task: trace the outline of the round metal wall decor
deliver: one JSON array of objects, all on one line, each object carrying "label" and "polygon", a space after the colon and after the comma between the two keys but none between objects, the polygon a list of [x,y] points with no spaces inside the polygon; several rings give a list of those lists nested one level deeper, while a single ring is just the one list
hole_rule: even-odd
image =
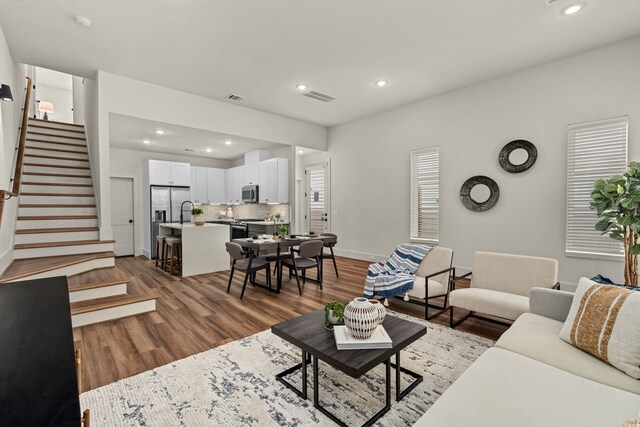
[{"label": "round metal wall decor", "polygon": [[[525,140],[514,140],[505,145],[500,152],[498,160],[502,168],[508,172],[513,173],[520,173],[529,169],[533,166],[537,159],[538,152],[534,144]],[[518,165],[511,163],[510,156],[512,152],[521,148],[527,152],[527,160],[523,163]]]},{"label": "round metal wall decor", "polygon": [[[491,209],[497,202],[499,198],[500,192],[498,185],[494,180],[486,176],[474,176],[465,181],[462,186],[460,192],[460,197],[463,204],[469,210],[476,212],[482,212]],[[488,199],[482,202],[478,202],[471,197],[471,190],[478,185],[484,185],[488,187],[490,192]]]}]

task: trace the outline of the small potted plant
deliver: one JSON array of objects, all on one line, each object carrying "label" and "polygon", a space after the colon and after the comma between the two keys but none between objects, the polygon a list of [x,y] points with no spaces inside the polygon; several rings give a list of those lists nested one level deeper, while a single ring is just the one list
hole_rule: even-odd
[{"label": "small potted plant", "polygon": [[274,218],[274,223],[280,222],[281,220],[281,215],[280,213],[276,213],[274,217],[275,219]]},{"label": "small potted plant", "polygon": [[280,233],[280,237],[283,239],[287,238],[286,237],[287,231],[288,233],[289,228],[287,225],[283,224],[279,226],[278,225],[278,230]]},{"label": "small potted plant", "polygon": [[194,208],[196,207],[192,208],[191,213],[192,215],[196,226],[203,226],[205,223],[204,219],[200,219],[202,218],[203,210],[200,208]]},{"label": "small potted plant", "polygon": [[339,325],[344,324],[344,319],[343,319],[345,304],[338,301],[332,301],[325,304],[324,308],[325,312],[325,327],[328,327],[330,325]]}]

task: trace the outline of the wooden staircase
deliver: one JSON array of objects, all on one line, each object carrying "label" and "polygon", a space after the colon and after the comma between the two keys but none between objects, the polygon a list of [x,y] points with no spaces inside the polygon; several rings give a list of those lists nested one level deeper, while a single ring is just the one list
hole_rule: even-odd
[{"label": "wooden staircase", "polygon": [[14,261],[0,277],[0,283],[64,275],[69,276],[70,296],[73,326],[76,327],[155,310],[155,296],[129,293],[129,282],[115,266],[114,240],[100,240],[96,205],[84,129],[82,125],[48,121],[30,118],[28,122],[20,186],[17,223],[14,246]]}]

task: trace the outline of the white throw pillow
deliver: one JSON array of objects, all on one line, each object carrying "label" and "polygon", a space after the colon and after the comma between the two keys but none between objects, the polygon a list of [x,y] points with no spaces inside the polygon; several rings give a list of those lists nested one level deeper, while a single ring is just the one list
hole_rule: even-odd
[{"label": "white throw pillow", "polygon": [[574,346],[598,358],[624,372],[635,379],[640,379],[640,292],[614,286],[598,284],[586,278],[581,278],[573,299],[571,309],[560,333],[560,338]]}]

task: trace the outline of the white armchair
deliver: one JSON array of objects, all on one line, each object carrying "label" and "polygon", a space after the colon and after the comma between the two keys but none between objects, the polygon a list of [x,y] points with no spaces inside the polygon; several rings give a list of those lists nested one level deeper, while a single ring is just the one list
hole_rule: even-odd
[{"label": "white armchair", "polygon": [[[552,288],[557,285],[557,277],[558,263],[555,259],[485,252],[475,252],[471,283],[469,288],[452,290],[449,297],[450,311],[450,324],[452,328],[456,326],[477,312],[513,321],[529,310],[529,294],[532,287]],[[453,319],[454,307],[469,310],[469,313],[455,323]]]},{"label": "white armchair", "polygon": [[[417,277],[415,281],[412,289],[408,291],[408,295],[411,302],[417,303],[425,306],[425,319],[429,320],[441,314],[447,310],[449,293],[451,292],[452,280],[455,275],[455,267],[452,267],[453,261],[453,250],[441,247],[435,247],[427,254],[419,266],[415,273]],[[429,299],[444,297],[443,305],[439,306],[429,303]],[[438,310],[435,313],[429,314],[430,307]]]}]

